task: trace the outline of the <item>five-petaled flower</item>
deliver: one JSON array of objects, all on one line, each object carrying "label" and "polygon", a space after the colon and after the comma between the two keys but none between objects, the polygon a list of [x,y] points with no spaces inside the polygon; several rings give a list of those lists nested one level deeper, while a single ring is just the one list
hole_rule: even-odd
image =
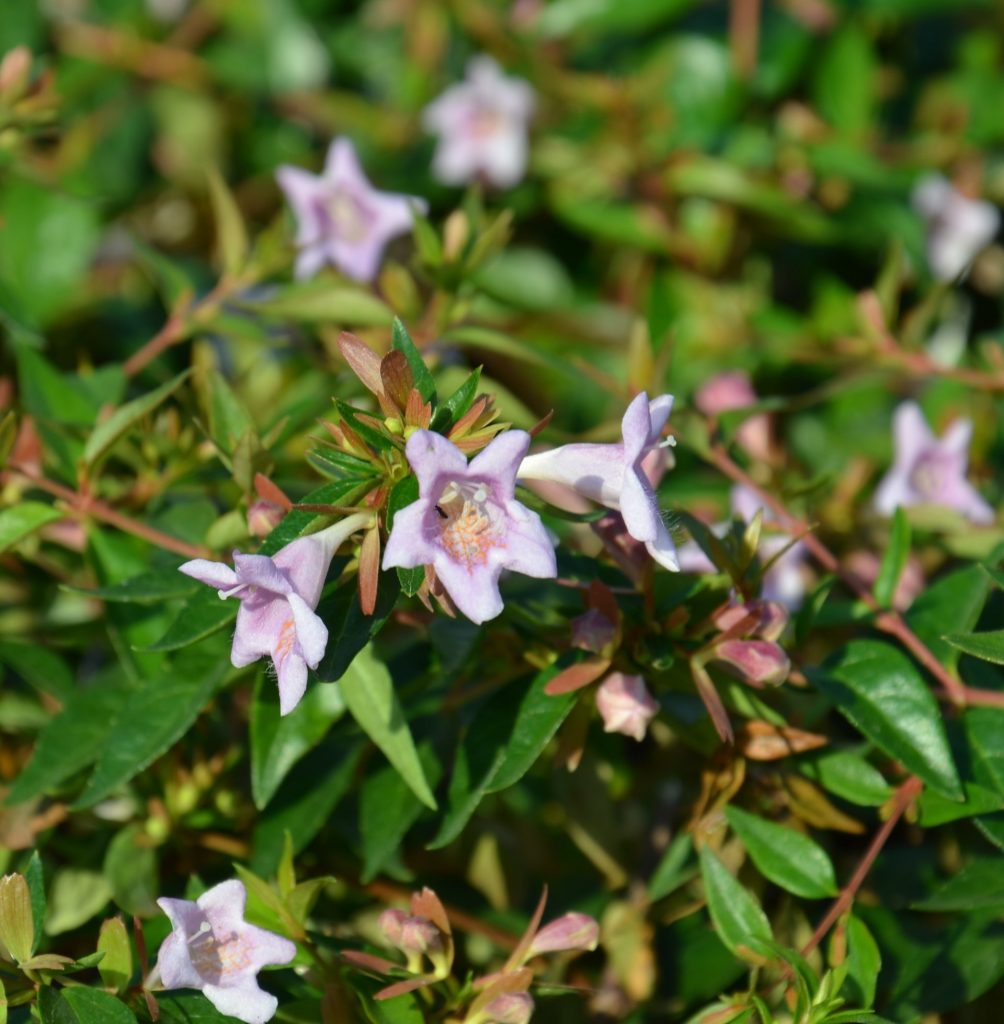
[{"label": "five-petaled flower", "polygon": [[659,704],[650,693],[640,675],[630,675],[616,671],[610,673],[597,689],[596,703],[604,724],[604,731],[625,734],[639,741],[643,740],[651,720],[659,711]]},{"label": "five-petaled flower", "polygon": [[425,109],[423,119],[425,129],[440,136],[433,160],[433,175],[446,185],[466,184],[481,175],[490,183],[503,189],[518,184],[525,172],[528,153],[528,123],[534,108],[534,93],[526,82],[505,76],[495,61],[487,56],[479,56],[469,61],[466,81],[451,86]]},{"label": "five-petaled flower", "polygon": [[968,450],[972,432],[972,422],[967,419],[955,419],[940,439],[934,437],[919,406],[913,402],[904,402],[896,409],[893,422],[895,452],[893,464],[878,486],[874,501],[876,510],[883,515],[892,515],[897,506],[907,507],[922,504],[938,505],[956,510],[975,523],[989,523],[995,519],[994,510],[967,480]]},{"label": "five-petaled flower", "polygon": [[961,275],[977,254],[994,239],[1000,224],[1000,214],[996,207],[987,201],[968,198],[941,175],[933,174],[922,179],[913,190],[912,205],[928,223],[927,254],[932,273],[940,280],[950,281]]},{"label": "five-petaled flower", "polygon": [[533,577],[548,578],[556,576],[556,561],[553,546],[539,516],[514,499],[516,471],[530,444],[530,437],[525,431],[509,430],[494,438],[469,464],[461,451],[443,435],[419,429],[408,440],[405,454],[419,482],[419,499],[395,513],[383,560],[383,568],[430,566],[458,609],[476,624],[498,616],[503,606],[498,583],[501,570],[508,569]]},{"label": "five-petaled flower", "polygon": [[390,239],[410,231],[413,225],[413,207],[424,211],[426,204],[420,198],[375,190],[363,173],[353,146],[347,138],[337,138],[330,145],[322,175],[314,175],[298,167],[283,165],[276,170],[276,177],[294,212],[298,223],[296,245],[299,251],[294,272],[298,278],[311,277],[327,262],[351,278],[363,281],[373,280],[379,268],[384,247]]},{"label": "five-petaled flower", "polygon": [[673,571],[678,569],[675,547],[667,529],[653,488],[643,464],[647,455],[659,446],[661,434],[671,410],[673,399],[672,395],[662,395],[650,401],[643,391],[630,403],[621,421],[622,441],[615,444],[574,443],[532,455],[523,460],[518,475],[521,480],[551,481],[569,486],[584,496],[619,512],[631,537],[645,544],[651,556],[660,564]]},{"label": "five-petaled flower", "polygon": [[296,947],[290,940],[245,922],[246,889],[239,880],[228,880],[209,890],[195,901],[163,898],[156,901],[172,922],[173,930],[160,947],[157,964],[164,989],[199,988],[220,1013],[230,1015],[247,1024],[264,1024],[274,1016],[278,1003],[276,998],[258,987],[256,974],[267,965],[284,965],[295,959]]},{"label": "five-petaled flower", "polygon": [[372,521],[372,513],[355,513],[319,533],[294,540],[271,557],[234,552],[234,569],[222,563],[201,559],[192,560],[179,567],[181,572],[218,589],[221,599],[236,597],[240,602],[231,655],[232,665],[242,668],[266,655],[271,656],[277,675],[281,714],[286,715],[298,704],[306,688],[308,666],[315,670],[327,646],[328,631],[315,611],[334,552],[351,534]]}]

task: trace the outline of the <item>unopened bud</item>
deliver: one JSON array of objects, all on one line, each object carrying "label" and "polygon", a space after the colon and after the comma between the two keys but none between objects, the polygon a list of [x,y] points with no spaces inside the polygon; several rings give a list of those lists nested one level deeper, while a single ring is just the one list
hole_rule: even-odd
[{"label": "unopened bud", "polygon": [[272,502],[260,499],[253,502],[248,508],[248,527],[250,535],[259,538],[264,538],[277,526],[284,516],[284,510]]},{"label": "unopened bud", "polygon": [[441,939],[439,931],[433,923],[426,918],[409,915],[399,909],[389,909],[380,914],[379,923],[384,935],[391,944],[407,954],[422,954],[440,947]]},{"label": "unopened bud", "polygon": [[757,397],[749,377],[741,371],[728,371],[716,375],[705,382],[694,395],[694,403],[698,409],[706,415],[712,416],[724,412],[755,404]]},{"label": "unopened bud", "polygon": [[531,1019],[534,1009],[534,1001],[529,993],[523,992],[502,994],[491,1001],[485,1009],[485,1024],[527,1024]]},{"label": "unopened bud", "polygon": [[582,913],[570,912],[549,923],[537,933],[532,942],[528,955],[577,950],[590,951],[596,948],[599,938],[599,926],[596,920]]},{"label": "unopened bud", "polygon": [[572,646],[593,653],[601,653],[603,649],[614,641],[616,634],[616,627],[610,620],[594,607],[572,621]]},{"label": "unopened bud", "polygon": [[768,641],[776,641],[783,633],[789,621],[789,614],[787,609],[777,601],[761,601],[756,603],[760,618],[754,634],[761,639]]},{"label": "unopened bud", "polygon": [[743,681],[754,686],[779,685],[785,681],[790,670],[790,661],[787,655],[779,645],[771,641],[761,640],[727,640],[714,647],[714,659],[723,662]]},{"label": "unopened bud", "polygon": [[659,709],[659,704],[648,691],[641,676],[612,672],[597,689],[596,704],[604,724],[604,731],[622,733],[640,741],[644,738],[650,721]]},{"label": "unopened bud", "polygon": [[24,876],[17,874],[9,874],[0,879],[0,944],[16,962],[21,963],[31,959],[34,939],[34,924],[29,886]]}]

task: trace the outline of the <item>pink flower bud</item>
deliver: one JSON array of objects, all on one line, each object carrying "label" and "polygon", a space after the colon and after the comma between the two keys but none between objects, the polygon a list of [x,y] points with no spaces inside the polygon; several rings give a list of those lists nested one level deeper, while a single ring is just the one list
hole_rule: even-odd
[{"label": "pink flower bud", "polygon": [[599,934],[599,926],[595,919],[582,913],[570,912],[549,923],[537,933],[532,942],[529,953],[530,956],[545,953],[575,950],[594,950],[598,944]]},{"label": "pink flower bud", "polygon": [[284,516],[284,510],[272,502],[260,499],[252,503],[248,510],[248,528],[251,536],[262,538],[266,536],[277,526]]},{"label": "pink flower bud", "polygon": [[697,408],[706,415],[712,416],[724,412],[754,404],[757,398],[749,377],[741,371],[727,371],[719,374],[711,378],[702,385],[695,394],[694,401]]},{"label": "pink flower bud", "polygon": [[593,653],[599,653],[608,645],[614,641],[616,634],[616,627],[606,616],[596,609],[592,608],[572,621],[572,646]]},{"label": "pink flower bud", "polygon": [[426,918],[409,915],[399,909],[387,909],[379,916],[379,924],[387,940],[395,947],[408,954],[421,954],[440,948],[441,940],[439,931],[433,923]]},{"label": "pink flower bud", "polygon": [[485,1020],[486,1024],[526,1024],[530,1021],[534,1008],[534,1001],[528,992],[517,992],[515,993],[505,993],[492,1000],[485,1009],[486,1016]]},{"label": "pink flower bud", "polygon": [[597,689],[596,704],[604,723],[604,731],[622,733],[640,741],[644,738],[650,721],[659,709],[659,704],[648,691],[641,676],[612,672]]},{"label": "pink flower bud", "polygon": [[786,679],[790,670],[790,660],[782,648],[772,641],[760,640],[726,640],[714,647],[714,658],[726,664],[743,681],[754,686],[779,685]]}]

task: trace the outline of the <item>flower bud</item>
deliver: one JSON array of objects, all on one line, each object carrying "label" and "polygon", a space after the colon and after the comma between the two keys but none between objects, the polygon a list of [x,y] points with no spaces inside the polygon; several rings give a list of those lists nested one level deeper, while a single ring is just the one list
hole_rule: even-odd
[{"label": "flower bud", "polygon": [[596,948],[599,938],[599,924],[591,917],[582,913],[570,912],[549,923],[537,933],[532,942],[528,956],[532,956],[544,953],[578,950],[592,951]]},{"label": "flower bud", "polygon": [[626,734],[640,741],[645,737],[649,722],[659,710],[659,704],[648,691],[641,676],[612,672],[597,689],[596,703],[604,724],[604,731]]},{"label": "flower bud", "polygon": [[491,1001],[485,1009],[485,1024],[526,1024],[530,1021],[534,1008],[534,1001],[528,993],[522,992],[502,994]]},{"label": "flower bud", "polygon": [[705,382],[694,395],[694,403],[698,409],[706,415],[713,416],[719,413],[743,407],[755,403],[757,397],[748,376],[740,371],[728,371],[716,375]]},{"label": "flower bud", "polygon": [[723,662],[743,681],[754,686],[779,685],[785,681],[790,670],[790,660],[782,648],[774,642],[763,640],[725,640],[714,648],[714,659]]},{"label": "flower bud", "polygon": [[421,954],[440,947],[441,940],[439,931],[433,923],[426,918],[409,915],[399,909],[388,909],[379,916],[379,925],[388,941],[394,946],[407,954]]},{"label": "flower bud", "polygon": [[614,641],[616,634],[616,627],[606,616],[596,609],[592,608],[572,621],[572,646],[593,653],[601,653],[603,649]]},{"label": "flower bud", "polygon": [[264,538],[277,526],[284,516],[284,510],[272,502],[260,499],[253,502],[248,508],[248,529],[251,536]]}]

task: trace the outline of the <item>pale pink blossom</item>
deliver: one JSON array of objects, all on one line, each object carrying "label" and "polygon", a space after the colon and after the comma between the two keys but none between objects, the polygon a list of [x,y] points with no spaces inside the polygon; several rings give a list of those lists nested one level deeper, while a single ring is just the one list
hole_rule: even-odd
[{"label": "pale pink blossom", "polygon": [[639,741],[643,739],[647,731],[649,723],[659,710],[659,705],[649,692],[641,676],[612,671],[597,689],[596,704],[604,724],[604,732],[625,734]]},{"label": "pale pink blossom", "polygon": [[965,271],[976,255],[994,239],[1000,224],[1000,213],[994,205],[986,201],[971,199],[961,193],[944,176],[933,174],[922,179],[913,190],[912,200],[914,208],[926,220],[928,228],[927,254],[932,273],[940,280],[949,281],[958,277]]},{"label": "pale pink blossom", "polygon": [[[694,401],[697,408],[706,415],[712,416],[753,405],[757,402],[758,397],[747,374],[741,371],[726,371],[710,378],[695,392]],[[740,446],[756,459],[768,460],[770,455],[770,420],[766,413],[760,412],[750,416],[740,424],[736,432],[736,439]]]},{"label": "pale pink blossom", "polygon": [[481,177],[499,188],[508,188],[518,183],[525,174],[528,156],[528,123],[534,108],[534,95],[530,85],[519,79],[505,76],[496,62],[490,57],[482,55],[474,58],[468,63],[466,80],[450,87],[424,110],[423,123],[426,130],[439,136],[432,167],[434,176],[446,185],[462,185]]},{"label": "pale pink blossom", "polygon": [[161,898],[156,902],[170,919],[173,929],[160,947],[157,965],[164,989],[191,988],[201,990],[219,1012],[249,1024],[264,1024],[274,1016],[278,1005],[276,997],[262,990],[257,983],[257,973],[267,965],[286,965],[296,957],[296,947],[290,940],[245,922],[246,889],[239,880],[230,880],[215,886],[195,901]]},{"label": "pale pink blossom", "polygon": [[572,951],[591,951],[596,949],[599,939],[599,926],[596,920],[588,915],[576,912],[569,912],[549,923],[539,930],[532,941],[528,956],[533,956],[545,953]]}]

